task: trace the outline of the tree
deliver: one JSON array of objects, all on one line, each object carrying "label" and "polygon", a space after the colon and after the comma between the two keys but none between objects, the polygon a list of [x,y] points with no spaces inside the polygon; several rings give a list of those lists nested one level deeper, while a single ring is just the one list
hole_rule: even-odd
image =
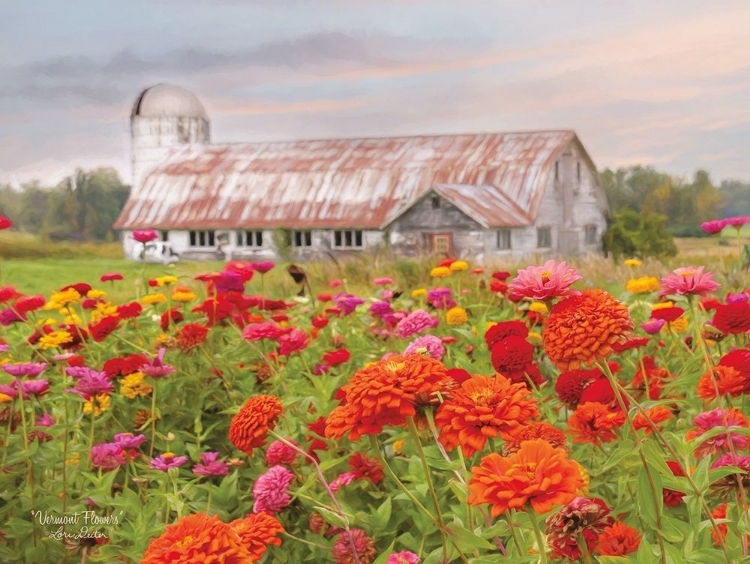
[{"label": "tree", "polygon": [[639,212],[629,209],[623,209],[613,214],[613,221],[604,236],[605,253],[612,253],[613,259],[617,261],[622,257],[633,257],[642,258],[655,257],[659,258],[676,255],[677,251],[672,236],[666,229],[667,217],[663,215],[644,211]]}]

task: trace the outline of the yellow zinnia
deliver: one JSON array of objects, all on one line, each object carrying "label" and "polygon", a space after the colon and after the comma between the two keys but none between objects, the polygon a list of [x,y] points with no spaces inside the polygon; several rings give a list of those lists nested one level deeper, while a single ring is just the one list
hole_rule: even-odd
[{"label": "yellow zinnia", "polygon": [[107,296],[107,294],[105,291],[96,289],[91,289],[86,295],[87,298],[94,299],[101,299]]},{"label": "yellow zinnia", "polygon": [[440,278],[445,278],[451,275],[451,272],[450,268],[443,266],[438,266],[431,269],[430,274],[431,277]]},{"label": "yellow zinnia", "polygon": [[152,305],[166,302],[168,300],[164,294],[157,293],[159,294],[150,294],[146,295],[141,299],[142,303],[148,305]]},{"label": "yellow zinnia", "polygon": [[45,310],[58,310],[67,306],[72,303],[80,302],[81,296],[74,288],[70,288],[61,292],[54,292],[47,303],[43,308]]},{"label": "yellow zinnia", "polygon": [[40,348],[45,349],[56,348],[63,344],[74,341],[72,335],[66,331],[54,331],[44,335],[38,341]]},{"label": "yellow zinnia", "polygon": [[637,268],[641,266],[642,266],[642,262],[640,260],[636,259],[628,259],[624,261],[624,264],[629,267]]},{"label": "yellow zinnia", "polygon": [[177,288],[172,294],[172,301],[183,303],[190,302],[196,299],[197,295],[188,289],[184,288]]},{"label": "yellow zinnia", "polygon": [[143,372],[135,372],[122,378],[121,383],[121,393],[130,399],[134,399],[138,396],[146,396],[152,392],[152,386],[147,383],[143,382],[144,376]]},{"label": "yellow zinnia", "polygon": [[13,401],[13,397],[3,393],[0,393],[0,403],[8,403]]},{"label": "yellow zinnia", "polygon": [[468,263],[462,260],[459,260],[452,262],[449,268],[452,272],[466,271],[469,267]]},{"label": "yellow zinnia", "polygon": [[422,288],[412,290],[411,295],[414,299],[415,298],[421,297],[427,295],[427,290]]},{"label": "yellow zinnia", "polygon": [[548,313],[548,309],[547,305],[543,302],[534,301],[529,306],[529,311],[535,312],[537,313],[544,314]]},{"label": "yellow zinnia", "polygon": [[167,276],[158,277],[155,279],[158,286],[162,286],[169,285],[176,283],[179,279],[176,277],[171,275],[167,275]]},{"label": "yellow zinnia", "polygon": [[626,286],[627,291],[634,294],[641,294],[650,293],[659,290],[659,280],[654,277],[640,277],[638,278],[632,278],[627,281]]},{"label": "yellow zinnia", "polygon": [[456,326],[464,324],[468,321],[468,316],[466,311],[462,308],[457,306],[449,309],[446,313],[446,321],[449,325]]},{"label": "yellow zinnia", "polygon": [[97,394],[92,400],[85,402],[83,408],[83,412],[88,415],[93,413],[94,417],[100,416],[103,412],[108,410],[112,401],[108,394]]}]

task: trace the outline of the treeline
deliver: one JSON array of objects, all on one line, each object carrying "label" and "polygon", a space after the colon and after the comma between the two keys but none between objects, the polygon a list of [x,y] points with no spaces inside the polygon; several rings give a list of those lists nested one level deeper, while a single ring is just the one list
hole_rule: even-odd
[{"label": "treeline", "polygon": [[616,170],[606,169],[600,173],[601,183],[609,201],[611,211],[613,215],[622,210],[629,209],[639,213],[660,214],[666,218],[665,224],[668,231],[676,236],[700,236],[705,235],[700,226],[702,222],[719,218],[740,215],[750,215],[750,184],[734,181],[725,181],[719,186],[715,185],[706,171],[698,170],[690,181],[661,172],[649,167],[635,166]]},{"label": "treeline", "polygon": [[[12,220],[16,229],[54,240],[111,241],[117,238],[112,226],[128,198],[130,186],[124,184],[115,170],[110,168],[100,168],[89,171],[78,170],[54,187],[46,187],[37,182],[24,184],[18,189],[8,186],[0,186],[0,212]],[[724,217],[750,214],[750,184],[734,180],[725,181],[716,187],[706,171],[698,170],[690,182],[649,167],[635,166],[616,170],[606,169],[600,173],[601,184],[607,196],[613,218],[623,210],[664,216],[664,226],[674,236],[700,236],[704,234],[700,227],[701,222]]]},{"label": "treeline", "polygon": [[130,186],[124,184],[115,170],[110,168],[100,168],[92,171],[78,170],[54,187],[46,187],[34,182],[22,185],[19,190],[9,186],[0,186],[0,212],[13,221],[15,228],[21,231],[39,235],[51,240],[94,241],[114,241],[117,233],[111,228],[130,194]]}]

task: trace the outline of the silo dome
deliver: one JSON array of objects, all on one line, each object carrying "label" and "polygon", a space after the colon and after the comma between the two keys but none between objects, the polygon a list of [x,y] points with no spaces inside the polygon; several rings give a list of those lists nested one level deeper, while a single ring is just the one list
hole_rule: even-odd
[{"label": "silo dome", "polygon": [[207,114],[203,106],[194,94],[182,88],[167,84],[158,84],[144,90],[136,99],[131,114],[131,120],[137,117],[148,118],[171,117],[196,118],[208,120]]}]

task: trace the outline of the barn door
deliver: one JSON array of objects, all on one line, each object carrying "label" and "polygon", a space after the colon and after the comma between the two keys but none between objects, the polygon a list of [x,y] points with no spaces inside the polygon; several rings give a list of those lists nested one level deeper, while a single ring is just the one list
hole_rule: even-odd
[{"label": "barn door", "polygon": [[432,249],[433,253],[447,256],[451,254],[452,248],[452,237],[451,233],[437,233],[432,235]]}]

